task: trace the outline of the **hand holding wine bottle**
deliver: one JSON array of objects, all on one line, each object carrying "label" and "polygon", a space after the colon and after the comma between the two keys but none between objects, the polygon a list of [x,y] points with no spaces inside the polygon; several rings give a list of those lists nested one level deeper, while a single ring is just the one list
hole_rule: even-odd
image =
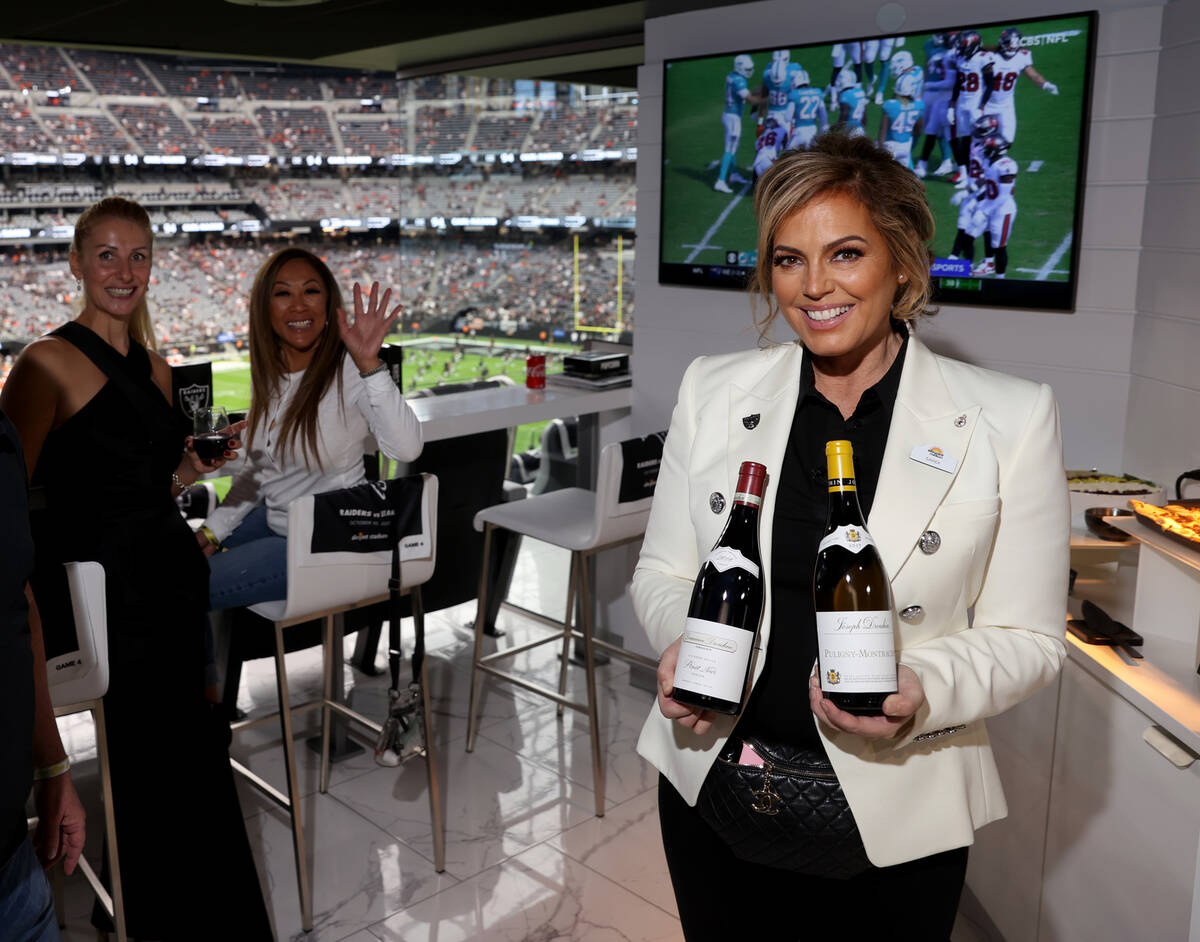
[{"label": "hand holding wine bottle", "polygon": [[858,499],[851,441],[841,440],[827,442],[829,515],[814,567],[813,588],[818,640],[818,669],[810,679],[810,702],[817,716],[836,728],[868,738],[894,737],[925,700],[921,681],[911,669],[896,664],[890,583],[878,550],[866,528]]},{"label": "hand holding wine bottle", "polygon": [[[764,595],[758,536],[759,515],[766,481],[766,468],[757,462],[742,462],[730,514],[719,539],[700,567],[688,609],[685,632],[674,647],[675,662],[669,696],[680,704],[701,711],[734,715],[740,711],[758,635]],[[660,679],[664,669],[660,662]]]},{"label": "hand holding wine bottle", "polygon": [[669,719],[677,721],[680,725],[693,730],[698,735],[705,735],[711,728],[715,715],[712,711],[680,702],[672,698],[675,688],[675,674],[679,655],[683,640],[682,635],[666,649],[661,656],[657,670],[657,701],[660,712]]},{"label": "hand holding wine bottle", "polygon": [[888,696],[882,703],[882,715],[872,716],[862,716],[849,713],[839,708],[822,693],[819,676],[815,672],[810,679],[809,691],[811,708],[818,718],[836,729],[868,739],[884,739],[895,738],[925,701],[923,686],[915,673],[905,665],[898,665],[897,670],[897,692]]}]

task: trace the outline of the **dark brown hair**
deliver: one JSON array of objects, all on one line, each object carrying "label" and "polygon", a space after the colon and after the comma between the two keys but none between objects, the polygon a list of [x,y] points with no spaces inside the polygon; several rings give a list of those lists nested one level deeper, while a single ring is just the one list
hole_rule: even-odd
[{"label": "dark brown hair", "polygon": [[[780,311],[772,293],[772,265],[775,234],[786,219],[815,200],[836,193],[846,193],[863,205],[885,242],[899,273],[907,277],[896,286],[892,316],[910,320],[920,315],[936,313],[930,306],[932,287],[929,270],[932,257],[928,244],[934,233],[934,220],[925,197],[924,184],[886,150],[863,136],[852,136],[838,129],[818,135],[807,150],[787,150],[757,182],[753,201],[757,228],[757,266],[749,285],[755,308],[755,324],[762,337]],[[760,317],[759,299],[765,302],[767,311]]]},{"label": "dark brown hair", "polygon": [[257,272],[251,291],[249,302],[249,335],[252,399],[248,419],[248,440],[252,441],[266,415],[268,402],[280,389],[282,378],[287,371],[282,344],[271,326],[270,309],[272,291],[280,269],[289,262],[298,259],[310,264],[324,285],[327,294],[326,323],[315,352],[281,421],[277,438],[281,457],[290,451],[295,455],[297,439],[306,464],[313,459],[321,466],[318,444],[318,411],[321,400],[336,379],[339,403],[343,392],[342,366],[346,351],[337,323],[337,311],[343,306],[340,291],[328,266],[313,253],[299,247],[288,247],[273,254]]}]

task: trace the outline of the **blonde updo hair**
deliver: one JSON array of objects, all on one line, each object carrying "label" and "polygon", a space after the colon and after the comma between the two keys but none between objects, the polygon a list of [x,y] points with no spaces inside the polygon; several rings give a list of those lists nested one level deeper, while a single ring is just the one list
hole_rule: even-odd
[{"label": "blonde updo hair", "polygon": [[[849,194],[866,209],[873,225],[882,235],[899,274],[906,276],[898,285],[893,301],[892,316],[912,322],[918,316],[937,313],[930,305],[932,293],[930,241],[934,234],[934,220],[925,197],[924,186],[912,171],[900,164],[889,152],[863,136],[852,136],[838,129],[818,135],[807,150],[787,150],[757,182],[754,197],[754,209],[757,228],[757,265],[749,285],[757,330],[762,338],[780,312],[772,290],[772,266],[775,235],[786,219],[815,200],[837,193]],[[761,312],[760,300],[766,303],[766,313]]]},{"label": "blonde updo hair", "polygon": [[[136,202],[119,196],[108,196],[89,206],[79,217],[75,225],[70,253],[81,258],[84,243],[99,222],[108,219],[119,219],[133,223],[145,231],[151,250],[153,245],[153,233],[149,216],[145,209]],[[130,318],[130,338],[150,350],[157,349],[145,294]]]}]

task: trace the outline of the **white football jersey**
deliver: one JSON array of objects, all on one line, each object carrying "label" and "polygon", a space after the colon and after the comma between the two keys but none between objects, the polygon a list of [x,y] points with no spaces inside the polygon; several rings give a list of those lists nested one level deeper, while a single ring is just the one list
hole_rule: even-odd
[{"label": "white football jersey", "polygon": [[968,177],[974,183],[982,185],[984,180],[985,172],[988,163],[982,148],[983,140],[972,136],[969,152],[968,171]]},{"label": "white football jersey", "polygon": [[[1005,199],[1013,195],[1018,166],[1014,159],[1005,155],[987,167],[984,176],[985,195],[984,199],[989,203],[994,203]],[[1004,177],[1011,177],[1010,182],[1001,182]]]},{"label": "white football jersey", "polygon": [[956,85],[958,108],[979,108],[984,88],[983,69],[992,62],[994,54],[988,51],[980,50],[968,59],[956,57],[958,73]]},{"label": "white football jersey", "polygon": [[989,104],[1002,105],[1012,100],[1017,83],[1022,72],[1033,64],[1032,53],[1026,49],[1020,49],[1010,59],[1001,54],[992,54],[992,74]]}]

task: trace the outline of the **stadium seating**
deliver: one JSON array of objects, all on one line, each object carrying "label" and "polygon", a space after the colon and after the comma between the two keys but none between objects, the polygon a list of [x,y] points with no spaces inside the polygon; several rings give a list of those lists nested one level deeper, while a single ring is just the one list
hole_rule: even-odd
[{"label": "stadium seating", "polygon": [[255,109],[254,115],[267,139],[279,155],[307,155],[330,154],[336,150],[328,117],[324,109],[317,107],[287,109],[260,107]]},{"label": "stadium seating", "polygon": [[[108,194],[125,195],[146,205],[157,233],[150,305],[158,333],[173,345],[212,341],[218,333],[245,336],[247,294],[254,272],[273,248],[273,223],[300,223],[291,237],[317,246],[347,289],[354,280],[400,285],[409,323],[436,324],[463,307],[474,307],[484,326],[513,330],[539,325],[574,327],[574,263],[568,239],[511,227],[507,236],[484,230],[462,239],[454,223],[442,232],[408,228],[416,218],[495,217],[503,225],[518,217],[630,217],[637,210],[633,166],[623,159],[596,164],[501,162],[498,154],[624,147],[636,142],[636,107],[609,101],[568,106],[563,96],[551,110],[519,110],[512,80],[448,75],[398,82],[388,73],[249,63],[213,63],[163,54],[139,54],[0,43],[0,154],[33,152],[40,160],[9,161],[0,189],[0,238],[0,339],[35,337],[70,317],[80,301],[65,261],[71,225],[85,206]],[[616,325],[615,256],[605,237],[588,236],[579,250],[580,315],[588,325]],[[404,231],[381,230],[373,243],[352,244],[303,229],[324,218],[399,217],[409,220]],[[633,306],[632,254],[627,254],[620,321],[627,326]],[[209,167],[218,158],[268,154],[267,167]],[[239,226],[237,235],[193,236],[194,224]],[[51,105],[37,90],[72,87],[70,105]],[[371,166],[329,166],[328,157],[369,154]],[[432,163],[394,169],[402,154],[436,158]],[[220,100],[212,111],[197,104],[198,96]],[[144,161],[155,154],[174,158],[178,164]]]},{"label": "stadium seating", "polygon": [[110,110],[127,132],[145,152],[155,154],[175,154],[198,150],[201,146],[187,126],[168,105],[149,104],[109,104]]},{"label": "stadium seating", "polygon": [[97,94],[130,95],[152,95],[161,93],[142,66],[143,59],[130,54],[95,50],[77,50],[65,50],[74,63],[77,71]]},{"label": "stadium seating", "polygon": [[0,60],[12,80],[11,84],[6,83],[7,87],[22,89],[58,90],[64,87],[77,88],[81,86],[81,80],[69,58],[58,47],[10,44],[0,44]]},{"label": "stadium seating", "polygon": [[88,154],[119,154],[128,151],[130,142],[106,112],[82,113],[75,109],[54,114],[42,114],[42,123],[51,138],[57,141],[66,152],[76,151]]},{"label": "stadium seating", "polygon": [[383,155],[406,152],[410,149],[409,145],[407,121],[394,115],[380,119],[370,120],[359,118],[352,120],[338,120],[338,129],[343,141],[345,153],[360,155]]},{"label": "stadium seating", "polygon": [[233,155],[266,154],[271,150],[249,117],[214,117],[205,115],[199,117],[196,126],[200,135],[207,144],[210,153]]}]

